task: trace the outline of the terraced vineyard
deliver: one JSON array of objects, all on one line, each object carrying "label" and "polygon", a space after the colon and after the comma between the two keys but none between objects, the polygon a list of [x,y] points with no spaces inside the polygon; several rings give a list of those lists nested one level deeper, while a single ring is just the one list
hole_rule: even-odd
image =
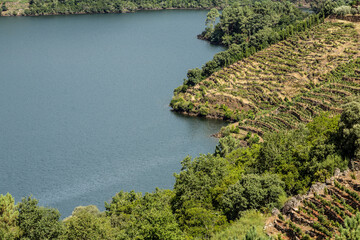
[{"label": "terraced vineyard", "polygon": [[[311,29],[272,46],[215,73],[207,79],[192,87],[188,88],[185,92],[175,93],[172,102],[172,106],[174,110],[193,115],[201,115],[213,118],[222,118],[237,122],[230,126],[238,128],[241,136],[250,131],[261,136],[267,131],[296,128],[299,123],[308,122],[315,116],[324,111],[337,113],[341,112],[341,105],[347,101],[347,97],[360,94],[360,88],[360,51],[360,37],[357,29],[358,25],[352,23],[336,21],[328,21]],[[345,76],[338,76],[338,70],[347,68]]]},{"label": "terraced vineyard", "polygon": [[355,172],[349,172],[337,177],[326,184],[318,184],[315,191],[306,196],[299,196],[292,199],[299,199],[293,201],[291,207],[285,207],[283,210],[284,215],[280,213],[277,217],[269,219],[267,231],[270,235],[276,236],[280,239],[334,239],[336,235],[343,235],[342,228],[347,225],[346,217],[354,217],[359,214],[360,206],[360,183],[359,185],[360,171]]}]

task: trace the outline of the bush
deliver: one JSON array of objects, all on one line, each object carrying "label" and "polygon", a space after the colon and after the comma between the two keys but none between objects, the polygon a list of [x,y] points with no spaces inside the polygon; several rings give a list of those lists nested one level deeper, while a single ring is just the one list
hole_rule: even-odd
[{"label": "bush", "polygon": [[199,115],[201,116],[205,116],[209,114],[209,107],[207,107],[203,105],[201,106],[200,107],[198,111]]},{"label": "bush", "polygon": [[333,13],[338,16],[344,16],[351,13],[351,8],[350,6],[346,6],[342,5],[344,6],[337,7],[333,9]]},{"label": "bush", "polygon": [[1,10],[3,11],[7,11],[8,9],[6,6],[5,2],[3,2],[2,5]]},{"label": "bush", "polygon": [[343,113],[341,115],[341,119],[339,125],[339,139],[341,143],[341,149],[345,157],[354,158],[360,158],[360,102],[354,101],[345,105]]},{"label": "bush", "polygon": [[223,138],[222,137],[219,141],[219,143],[216,147],[215,151],[215,155],[217,155],[223,157],[224,157],[231,152],[241,147],[241,144],[239,140],[231,136],[227,136]]},{"label": "bush", "polygon": [[[137,193],[133,191],[129,192],[125,192],[121,191],[112,198],[112,203],[105,203],[106,215],[110,218],[112,226],[116,228],[116,239],[152,239],[179,240],[184,238],[179,228],[179,226],[171,209],[170,202],[174,195],[173,191],[156,189],[153,193],[146,193],[143,197],[141,193]],[[107,233],[107,219],[97,219],[106,223],[101,226],[101,231]]]},{"label": "bush", "polygon": [[341,226],[339,230],[340,234],[336,236],[335,237],[336,240],[355,240],[360,238],[360,213],[358,212],[355,216],[351,217],[347,217],[344,222],[344,226],[343,227]]},{"label": "bush", "polygon": [[188,71],[187,76],[187,80],[185,82],[186,85],[193,86],[200,82],[202,79],[202,70],[198,68],[196,68]]},{"label": "bush", "polygon": [[233,220],[239,217],[239,213],[246,210],[251,209],[259,209],[263,207],[269,208],[274,207],[279,207],[280,197],[285,195],[284,188],[283,190],[284,184],[277,175],[261,175],[250,174],[244,176],[240,181],[229,187],[223,197],[222,206],[229,220]]},{"label": "bush", "polygon": [[38,206],[38,200],[29,197],[27,198],[23,198],[21,202],[18,204],[19,216],[18,220],[20,229],[23,233],[22,238],[29,239],[56,239],[62,234],[64,229],[62,223],[59,221],[60,217],[60,212],[56,209],[41,207]]},{"label": "bush", "polygon": [[19,213],[14,203],[15,203],[14,199],[9,193],[4,196],[0,194],[0,239],[12,240],[16,239],[21,236],[20,235],[20,229],[18,225],[18,219]]},{"label": "bush", "polygon": [[358,9],[356,8],[351,8],[351,13],[352,15],[356,15],[358,13]]},{"label": "bush", "polygon": [[110,218],[103,216],[100,212],[97,207],[92,205],[93,206],[82,207],[78,207],[73,211],[72,216],[64,220],[65,226],[65,232],[63,238],[69,240],[86,239],[90,240],[103,239],[113,239],[115,235],[115,229],[111,227]]},{"label": "bush", "polygon": [[249,229],[253,228],[254,227],[259,237],[266,237],[266,235],[263,230],[267,216],[255,210],[248,210],[250,211],[246,211],[241,214],[241,218],[233,222],[229,227],[222,231],[214,235],[211,239],[215,240],[234,239],[242,240],[247,234]]}]

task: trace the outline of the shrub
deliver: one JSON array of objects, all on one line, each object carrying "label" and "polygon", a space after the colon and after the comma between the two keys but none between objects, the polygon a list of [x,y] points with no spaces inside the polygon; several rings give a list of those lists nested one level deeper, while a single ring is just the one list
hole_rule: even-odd
[{"label": "shrub", "polygon": [[60,212],[56,209],[41,207],[38,206],[38,200],[29,197],[27,198],[23,198],[21,202],[18,204],[19,216],[19,224],[20,228],[23,233],[22,237],[26,239],[55,239],[59,237],[63,232],[63,224],[59,221],[60,217]]},{"label": "shrub", "polygon": [[352,15],[356,15],[358,13],[358,9],[356,8],[351,8],[351,13]]},{"label": "shrub", "polygon": [[261,175],[250,174],[243,177],[243,178],[233,185],[229,187],[226,193],[224,194],[222,204],[224,211],[230,220],[234,220],[238,217],[240,212],[250,209],[260,209],[261,207],[265,207],[269,208],[274,207],[279,207],[279,200],[281,196],[285,195],[283,188],[284,184],[277,175]]},{"label": "shrub", "polygon": [[209,114],[209,107],[207,107],[203,105],[201,106],[200,107],[198,111],[199,115],[201,116],[205,116]]},{"label": "shrub", "polygon": [[349,6],[339,6],[341,7],[337,7],[333,9],[334,14],[338,16],[344,16],[351,13],[351,7]]}]

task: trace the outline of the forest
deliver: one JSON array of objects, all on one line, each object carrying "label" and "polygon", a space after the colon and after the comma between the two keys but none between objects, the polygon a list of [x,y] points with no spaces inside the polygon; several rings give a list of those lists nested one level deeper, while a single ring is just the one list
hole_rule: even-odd
[{"label": "forest", "polygon": [[[250,6],[255,1],[249,0],[242,1],[232,0],[165,0],[108,0],[55,0],[4,0],[0,2],[0,15],[7,16],[18,15],[27,16],[50,15],[73,14],[85,14],[108,13],[117,13],[132,12],[140,10],[180,9],[209,9],[214,8],[219,9],[223,9],[230,6],[234,3],[237,3],[243,6]],[[317,9],[322,6],[322,0],[311,1],[305,1],[307,5],[311,5],[312,8]],[[288,7],[292,7],[291,2],[297,5],[301,6],[303,2],[296,0],[288,2]],[[282,21],[290,21],[297,13],[290,12],[289,19],[282,19]],[[244,13],[253,15],[252,10],[246,9]],[[268,19],[270,24],[271,21],[278,21],[278,19]],[[217,28],[214,36],[220,33]],[[262,14],[260,8],[258,12],[254,14]],[[208,32],[206,37],[209,37],[210,32]],[[267,10],[262,13],[267,14]],[[282,11],[285,9],[277,9]]]},{"label": "forest", "polygon": [[172,9],[209,9],[214,7],[218,8],[222,8],[236,1],[234,0],[188,0],[169,0],[165,1],[161,0],[89,0],[59,0],[61,1],[53,0],[25,0],[27,2],[19,1],[19,5],[23,5],[23,9],[17,9],[16,7],[12,10],[6,6],[12,6],[12,2],[8,2],[4,1],[0,9],[0,13],[2,11],[8,15],[21,15],[26,16],[51,15],[74,14],[86,14],[109,13],[119,13],[132,12],[140,10],[149,10]]}]

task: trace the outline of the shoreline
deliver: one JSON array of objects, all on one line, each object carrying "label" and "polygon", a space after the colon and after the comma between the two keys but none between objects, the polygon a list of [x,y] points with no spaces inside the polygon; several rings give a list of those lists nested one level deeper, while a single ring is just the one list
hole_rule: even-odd
[{"label": "shoreline", "polygon": [[219,10],[223,8],[218,7],[214,7],[208,8],[210,7],[205,8],[201,7],[193,8],[177,8],[171,7],[173,8],[162,8],[142,9],[137,9],[132,11],[130,10],[119,11],[94,13],[79,12],[71,13],[54,13],[34,14],[29,14],[27,15],[23,13],[25,12],[19,13],[18,11],[17,15],[8,14],[6,15],[2,15],[2,13],[0,13],[0,17],[31,17],[50,16],[70,15],[89,15],[108,14],[115,14],[134,13],[144,11],[153,11],[172,10],[209,10],[213,8],[215,8]]},{"label": "shoreline", "polygon": [[[165,8],[160,8],[142,9],[130,10],[124,9],[124,11],[105,12],[99,13],[88,13],[84,12],[66,13],[55,13],[35,14],[24,14],[24,8],[23,10],[22,8],[23,12],[19,12],[18,11],[16,15],[14,15],[9,12],[9,14],[3,15],[1,11],[0,13],[0,17],[28,17],[49,16],[70,15],[87,15],[108,14],[116,14],[129,13],[133,13],[143,11],[152,11],[173,10],[209,10],[213,8],[220,10],[224,9],[223,8],[215,6],[213,7],[201,7],[189,8],[183,7],[175,8],[177,7]],[[204,38],[199,38],[200,35],[201,37],[201,33],[197,35],[198,39],[199,39],[203,40],[211,42],[210,41]],[[302,6],[297,8],[301,9],[311,9],[310,7]]]}]

